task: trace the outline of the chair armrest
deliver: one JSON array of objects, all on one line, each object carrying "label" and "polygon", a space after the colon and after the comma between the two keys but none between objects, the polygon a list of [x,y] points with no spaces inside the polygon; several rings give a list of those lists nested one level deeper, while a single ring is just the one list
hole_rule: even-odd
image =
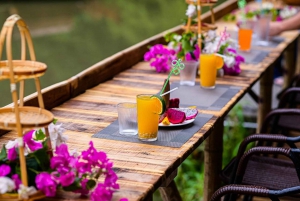
[{"label": "chair armrest", "polygon": [[295,103],[295,99],[298,94],[300,95],[300,87],[291,87],[293,88],[288,88],[282,95],[279,102],[278,107],[279,108],[283,108],[287,106],[288,104],[288,108],[295,107],[292,103]]},{"label": "chair armrest", "polygon": [[242,185],[230,184],[232,185],[227,185],[220,188],[214,193],[211,199],[211,201],[219,201],[223,196],[234,193],[235,194],[251,195],[256,196],[268,197],[269,193],[269,189],[263,187],[257,186],[246,185]]}]

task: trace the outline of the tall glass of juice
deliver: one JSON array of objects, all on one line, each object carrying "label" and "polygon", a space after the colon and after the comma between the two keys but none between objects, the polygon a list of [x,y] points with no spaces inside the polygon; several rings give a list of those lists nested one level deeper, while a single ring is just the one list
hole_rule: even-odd
[{"label": "tall glass of juice", "polygon": [[253,31],[253,26],[251,22],[242,22],[240,25],[238,36],[239,46],[240,46],[240,50],[245,51],[250,51],[251,47]]},{"label": "tall glass of juice", "polygon": [[156,141],[157,139],[158,133],[159,115],[157,111],[158,109],[157,101],[154,97],[152,99],[153,95],[145,94],[139,94],[141,95],[137,95],[137,112],[138,132],[138,138],[143,141]]},{"label": "tall glass of juice", "polygon": [[217,73],[216,60],[216,56],[213,54],[201,54],[200,57],[200,84],[202,88],[214,89],[215,87]]}]

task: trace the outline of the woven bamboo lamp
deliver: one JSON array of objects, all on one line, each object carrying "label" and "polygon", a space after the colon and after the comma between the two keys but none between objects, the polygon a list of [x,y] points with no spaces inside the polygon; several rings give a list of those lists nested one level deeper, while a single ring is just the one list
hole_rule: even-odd
[{"label": "woven bamboo lamp", "polygon": [[[44,104],[41,92],[39,77],[43,75],[47,68],[46,64],[36,61],[34,49],[30,34],[26,24],[19,15],[12,15],[5,21],[0,34],[0,80],[9,79],[10,81],[11,92],[13,101],[13,107],[0,108],[0,129],[9,130],[16,130],[18,135],[21,172],[21,179],[24,186],[28,186],[27,177],[26,160],[24,154],[23,132],[34,128],[45,127],[46,133],[49,137],[47,126],[53,121],[54,117],[52,113],[44,109]],[[24,107],[24,79],[34,79],[38,96],[39,107]],[[12,55],[12,33],[15,25],[17,25],[21,36],[21,60],[13,60]],[[23,200],[18,198],[18,194],[0,194],[0,200]],[[33,195],[25,201],[31,201],[45,197],[39,191],[37,194]],[[6,42],[6,50],[7,60],[3,61],[1,59],[4,43]],[[20,83],[20,101],[18,104],[17,83]],[[26,60],[26,42],[27,44],[31,60]],[[51,143],[50,140],[48,145],[51,151]]]}]

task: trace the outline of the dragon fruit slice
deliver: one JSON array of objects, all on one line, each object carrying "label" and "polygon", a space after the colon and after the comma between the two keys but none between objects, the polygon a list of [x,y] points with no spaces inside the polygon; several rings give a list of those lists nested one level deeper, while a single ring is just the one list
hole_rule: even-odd
[{"label": "dragon fruit slice", "polygon": [[186,117],[185,112],[178,110],[177,110],[174,108],[169,108],[167,111],[167,116],[170,122],[174,124],[178,124],[181,123],[186,120]]},{"label": "dragon fruit slice", "polygon": [[186,120],[194,119],[197,115],[198,114],[198,110],[195,108],[174,108],[172,109],[177,110],[185,113],[186,117]]}]

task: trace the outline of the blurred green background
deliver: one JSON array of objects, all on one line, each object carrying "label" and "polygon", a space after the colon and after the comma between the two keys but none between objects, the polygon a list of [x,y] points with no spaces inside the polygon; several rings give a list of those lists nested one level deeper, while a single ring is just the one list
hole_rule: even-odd
[{"label": "blurred green background", "polygon": [[[7,17],[16,13],[22,17],[30,28],[36,53],[37,60],[46,63],[48,67],[47,73],[41,79],[42,88],[44,88],[58,82],[68,79],[94,64],[122,50],[150,37],[180,24],[185,17],[185,12],[187,5],[184,0],[125,0],[65,0],[59,1],[55,0],[39,1],[6,1],[0,0],[0,24],[3,24]],[[0,107],[8,104],[12,102],[9,90],[9,85],[8,81],[0,81]],[[14,58],[20,58],[20,50],[19,33],[15,28],[14,35],[13,46]],[[33,93],[35,89],[32,81],[26,81],[26,95]]]}]

